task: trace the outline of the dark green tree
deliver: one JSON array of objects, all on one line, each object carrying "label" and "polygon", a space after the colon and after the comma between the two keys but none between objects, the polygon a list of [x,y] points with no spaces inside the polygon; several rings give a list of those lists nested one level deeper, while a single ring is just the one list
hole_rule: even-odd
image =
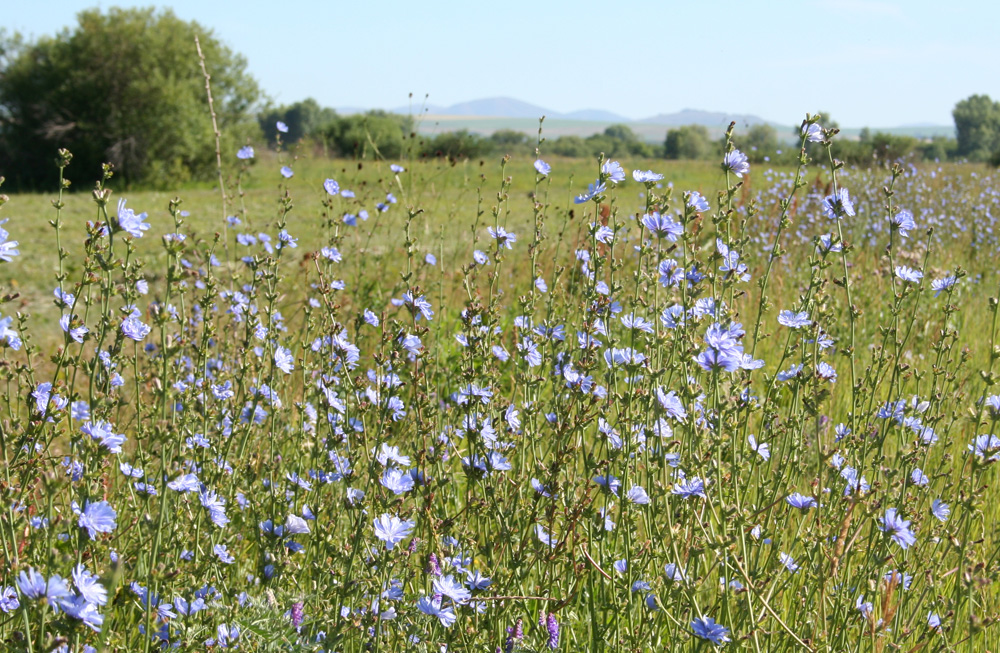
[{"label": "dark green tree", "polygon": [[425,156],[446,158],[454,161],[485,156],[493,151],[494,144],[487,138],[463,129],[458,131],[444,132],[425,142],[422,153]]},{"label": "dark green tree", "polygon": [[75,155],[71,173],[81,180],[96,178],[104,161],[114,164],[120,181],[158,185],[175,184],[194,177],[211,177],[215,170],[215,146],[205,89],[194,40],[198,35],[211,77],[214,102],[220,128],[226,139],[224,154],[233,156],[238,143],[259,133],[252,112],[261,95],[257,84],[247,72],[245,60],[220,43],[211,31],[194,22],[181,21],[170,10],[112,8],[105,13],[95,9],[79,13],[76,27],[26,45],[7,38],[0,67],[0,169],[14,184],[27,187],[50,185],[53,174],[52,162],[59,147],[66,147]]},{"label": "dark green tree", "polygon": [[556,155],[577,158],[581,158],[591,156],[591,152],[590,148],[585,140],[579,136],[575,135],[563,135],[550,142],[546,149]]},{"label": "dark green tree", "polygon": [[523,146],[527,145],[529,141],[526,133],[512,129],[501,129],[492,133],[489,137],[490,141],[502,149],[519,149]]},{"label": "dark green tree", "polygon": [[322,140],[321,133],[323,129],[336,121],[339,117],[334,109],[320,106],[316,100],[311,98],[288,105],[264,111],[258,117],[261,130],[269,144],[275,143],[278,133],[276,125],[279,120],[287,126],[288,132],[282,135],[282,141],[288,144],[296,143],[306,138]]},{"label": "dark green tree", "polygon": [[664,144],[664,156],[668,159],[694,160],[710,158],[716,152],[716,147],[713,143],[707,128],[701,125],[688,125],[668,130],[666,136]]},{"label": "dark green tree", "polygon": [[413,117],[376,110],[361,114],[354,114],[338,118],[323,129],[322,137],[325,143],[332,145],[338,155],[354,158],[373,158],[398,159],[402,154],[406,138],[413,130]]},{"label": "dark green tree", "polygon": [[751,162],[762,162],[766,158],[773,160],[777,152],[781,147],[776,130],[773,126],[766,124],[753,124],[743,133],[737,132],[734,136],[734,144],[748,157]]},{"label": "dark green tree", "polygon": [[988,95],[973,95],[955,104],[953,111],[953,118],[955,123],[957,139],[957,155],[973,161],[987,161],[996,153],[1000,153],[1000,102],[993,101]]}]

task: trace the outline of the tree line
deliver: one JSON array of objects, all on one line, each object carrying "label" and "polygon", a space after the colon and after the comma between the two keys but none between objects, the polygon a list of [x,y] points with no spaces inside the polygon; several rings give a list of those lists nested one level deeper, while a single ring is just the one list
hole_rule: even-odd
[{"label": "tree line", "polygon": [[[215,141],[205,95],[205,84],[193,40],[198,36],[210,76],[224,156],[232,156],[241,144],[265,142],[274,145],[278,140],[277,121],[288,126],[281,141],[337,157],[398,159],[404,157],[481,158],[495,153],[530,154],[535,149],[532,136],[506,128],[486,136],[462,130],[431,134],[420,133],[413,117],[378,111],[343,116],[311,99],[273,107],[249,71],[245,59],[222,44],[208,28],[179,19],[170,10],[112,8],[105,12],[95,9],[79,13],[76,26],[32,42],[0,29],[0,172],[15,189],[49,186],[56,149],[66,147],[75,155],[75,169],[98,171],[104,162],[113,163],[118,179],[127,184],[170,187],[194,179],[211,179],[216,172]],[[986,95],[974,95],[957,103],[953,112],[957,138],[923,139],[863,130],[858,140],[840,139],[835,156],[858,165],[878,165],[903,159],[964,160],[1000,165],[1000,104]],[[691,125],[669,129],[661,143],[644,141],[628,125],[618,124],[590,136],[562,136],[546,141],[545,153],[569,157],[608,156],[708,160],[720,158],[724,144],[703,126]],[[754,162],[790,163],[796,155],[790,134],[783,135],[771,125],[759,124],[737,133],[736,144]],[[824,126],[836,126],[826,117]]]}]

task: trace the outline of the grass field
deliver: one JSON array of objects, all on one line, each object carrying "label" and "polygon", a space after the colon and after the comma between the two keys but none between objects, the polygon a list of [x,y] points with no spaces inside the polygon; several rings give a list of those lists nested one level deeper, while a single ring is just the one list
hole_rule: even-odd
[{"label": "grass field", "polygon": [[[17,294],[0,306],[2,357],[3,512],[0,516],[0,636],[10,651],[248,650],[253,651],[708,651],[995,651],[1000,549],[994,463],[1000,459],[997,325],[1000,177],[985,168],[959,164],[831,171],[828,160],[793,168],[654,161],[620,161],[623,167],[544,156],[552,172],[539,174],[531,159],[472,161],[338,161],[265,152],[226,167],[226,198],[211,184],[161,191],[90,192],[94,171],[64,170],[73,183],[57,212],[53,194],[11,196],[2,211],[20,254],[0,266],[0,289]],[[626,173],[649,169],[664,176],[643,182]]]}]

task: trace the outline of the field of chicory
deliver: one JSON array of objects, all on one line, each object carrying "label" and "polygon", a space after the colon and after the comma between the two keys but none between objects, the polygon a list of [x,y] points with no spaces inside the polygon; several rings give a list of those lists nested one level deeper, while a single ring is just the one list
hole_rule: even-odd
[{"label": "field of chicory", "polygon": [[[803,121],[798,168],[752,167],[731,141],[708,187],[686,188],[657,172],[655,161],[598,160],[571,191],[554,183],[561,162],[547,157],[542,139],[534,162],[489,161],[474,170],[418,160],[368,162],[372,175],[354,187],[351,172],[297,186],[295,156],[241,148],[196,216],[178,198],[147,207],[111,191],[108,168],[90,194],[68,192],[72,153],[60,152],[51,209],[29,215],[6,195],[0,234],[0,359],[3,510],[0,514],[0,637],[4,651],[453,651],[983,651],[998,645],[998,518],[995,463],[1000,460],[997,319],[1000,177],[984,167],[968,165],[844,168],[837,159],[837,136],[814,115]],[[244,186],[256,174],[274,181],[269,202],[250,205]],[[26,315],[41,284],[52,320]],[[461,197],[447,212],[421,205],[451,191]],[[85,201],[90,218],[67,220],[67,205]],[[46,237],[20,238],[29,223]]]}]

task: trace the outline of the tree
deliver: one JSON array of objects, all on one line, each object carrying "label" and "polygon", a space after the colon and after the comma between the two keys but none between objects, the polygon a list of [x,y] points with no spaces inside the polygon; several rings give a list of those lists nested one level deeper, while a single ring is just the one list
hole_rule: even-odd
[{"label": "tree", "polygon": [[664,146],[664,156],[668,159],[677,159],[694,160],[710,158],[715,149],[707,128],[701,125],[686,125],[667,131]]},{"label": "tree", "polygon": [[72,172],[88,180],[99,176],[101,163],[110,162],[125,183],[172,184],[194,177],[211,177],[215,171],[215,146],[205,87],[193,38],[199,38],[211,78],[214,103],[226,153],[234,152],[237,143],[259,133],[251,112],[261,96],[258,85],[246,71],[246,61],[219,42],[210,31],[195,23],[182,21],[168,10],[112,8],[107,13],[91,9],[78,14],[76,27],[30,44],[6,42],[0,62],[0,165],[8,178],[17,185],[33,187],[51,185],[55,152],[62,146],[74,153]]},{"label": "tree", "polygon": [[[752,125],[744,132],[737,132],[734,136],[734,144],[746,155],[751,162],[756,163],[774,159],[778,150],[781,148],[776,129],[770,125],[761,123]],[[725,136],[720,142],[720,147],[725,147]]]},{"label": "tree", "polygon": [[956,103],[953,113],[957,137],[957,155],[973,161],[988,161],[994,153],[1000,152],[1000,102],[995,102],[987,95],[973,95]]},{"label": "tree", "polygon": [[434,139],[428,139],[423,148],[422,155],[430,157],[440,157],[449,159],[453,161],[481,157],[491,153],[494,144],[488,139],[464,129],[440,133]]},{"label": "tree", "polygon": [[582,137],[574,135],[563,135],[550,142],[546,149],[556,155],[569,157],[580,158],[591,156],[590,148]]},{"label": "tree", "polygon": [[361,158],[377,157],[387,159],[399,159],[402,153],[406,136],[413,131],[413,117],[394,114],[379,110],[374,110],[363,114],[353,114],[339,118],[325,127],[322,136],[325,143],[333,145],[339,155],[348,157]]},{"label": "tree", "polygon": [[501,149],[512,150],[521,149],[529,144],[528,135],[520,131],[509,129],[500,129],[489,135],[489,140]]},{"label": "tree", "polygon": [[321,131],[338,119],[335,109],[320,106],[316,100],[312,98],[308,99],[262,112],[258,118],[259,125],[268,143],[272,144],[276,142],[278,132],[276,126],[277,121],[284,122],[288,130],[282,137],[282,141],[289,144],[296,143],[306,138],[320,138]]}]

